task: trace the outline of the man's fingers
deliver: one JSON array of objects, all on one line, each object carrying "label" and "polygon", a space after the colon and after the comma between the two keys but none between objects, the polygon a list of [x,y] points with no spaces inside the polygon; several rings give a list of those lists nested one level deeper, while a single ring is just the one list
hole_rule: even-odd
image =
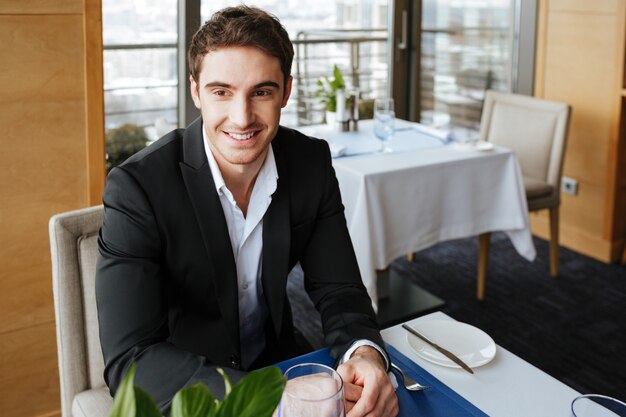
[{"label": "man's fingers", "polygon": [[382,413],[383,416],[394,417],[398,415],[399,411],[399,406],[398,401],[396,396],[394,399],[386,403],[386,408],[383,414]]},{"label": "man's fingers", "polygon": [[362,394],[363,388],[360,386],[350,383],[344,383],[344,399],[347,401],[355,403],[358,401]]},{"label": "man's fingers", "polygon": [[[350,410],[346,409],[346,417],[395,417],[399,411],[397,399],[395,392],[386,373],[379,375],[371,375],[373,378],[365,378],[365,383],[360,393],[360,397],[354,406]],[[355,391],[351,391],[352,396]]]},{"label": "man's fingers", "polygon": [[[398,412],[397,398],[383,365],[379,352],[370,347],[360,347],[359,355],[355,354],[348,361],[337,368],[344,381],[344,393],[346,401],[346,417],[395,417]],[[350,402],[355,404],[348,404]]]},{"label": "man's fingers", "polygon": [[379,391],[376,386],[370,385],[366,385],[363,390],[361,394],[361,398],[357,402],[354,407],[345,417],[360,417],[368,415],[372,411],[374,411],[378,402]]},{"label": "man's fingers", "polygon": [[383,404],[383,409],[381,414],[376,414],[385,417],[393,417],[397,416],[399,410],[398,399],[393,388],[390,384],[382,389],[380,393],[380,399],[383,401],[379,401],[379,404]]}]

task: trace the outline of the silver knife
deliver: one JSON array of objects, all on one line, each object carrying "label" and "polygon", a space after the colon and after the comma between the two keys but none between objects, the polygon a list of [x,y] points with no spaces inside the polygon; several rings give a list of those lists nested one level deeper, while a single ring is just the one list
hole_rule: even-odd
[{"label": "silver knife", "polygon": [[449,351],[433,342],[421,334],[416,330],[406,324],[402,324],[402,327],[409,332],[433,347],[462,368],[468,372],[472,374],[474,373],[472,369],[459,358],[455,355]]}]

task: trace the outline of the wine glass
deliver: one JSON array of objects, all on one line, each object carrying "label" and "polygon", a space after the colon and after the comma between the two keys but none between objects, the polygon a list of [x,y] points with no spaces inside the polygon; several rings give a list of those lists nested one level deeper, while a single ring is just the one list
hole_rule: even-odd
[{"label": "wine glass", "polygon": [[622,417],[626,416],[626,403],[617,399],[603,395],[597,394],[587,394],[576,397],[571,405],[571,409],[573,417]]},{"label": "wine glass", "polygon": [[387,142],[393,138],[394,132],[395,113],[394,110],[394,102],[393,98],[384,98],[382,99],[376,99],[374,105],[374,134],[382,143],[381,152],[385,153],[393,151],[387,146]]},{"label": "wine glass", "polygon": [[325,365],[312,363],[302,363],[289,368],[285,373],[287,381],[278,409],[278,417],[345,417],[345,412],[343,392],[343,381],[340,375],[333,369]]}]

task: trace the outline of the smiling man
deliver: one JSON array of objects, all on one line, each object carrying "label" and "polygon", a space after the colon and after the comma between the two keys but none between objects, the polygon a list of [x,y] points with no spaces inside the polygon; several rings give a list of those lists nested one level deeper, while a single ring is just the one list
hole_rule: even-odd
[{"label": "smiling man", "polygon": [[136,384],[148,391],[166,413],[176,390],[202,380],[220,397],[224,387],[215,367],[224,367],[235,381],[244,373],[311,350],[294,326],[286,291],[287,274],[300,261],[305,274],[305,288],[321,315],[326,341],[344,379],[347,416],[394,416],[398,413],[397,399],[386,375],[389,363],[368,296],[362,284],[351,243],[327,143],[279,126],[281,110],[287,103],[291,89],[292,44],[278,20],[259,9],[240,6],[218,11],[194,36],[188,53],[192,97],[202,116],[185,129],[173,131],[110,172],[103,199],[105,208],[104,223],[100,232],[96,287],[101,341],[105,362],[105,378],[113,395],[132,362],[137,362]]}]

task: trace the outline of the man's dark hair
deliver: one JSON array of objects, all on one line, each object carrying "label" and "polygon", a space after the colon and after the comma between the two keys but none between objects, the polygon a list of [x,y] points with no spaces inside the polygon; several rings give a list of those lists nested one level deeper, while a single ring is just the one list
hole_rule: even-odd
[{"label": "man's dark hair", "polygon": [[294,53],[293,46],[286,31],[277,18],[258,8],[241,5],[234,7],[227,7],[215,13],[193,36],[188,52],[188,61],[190,73],[194,80],[198,83],[204,56],[208,53],[224,47],[248,46],[257,48],[269,55],[278,58],[284,77],[285,86],[291,73],[291,69]]}]

